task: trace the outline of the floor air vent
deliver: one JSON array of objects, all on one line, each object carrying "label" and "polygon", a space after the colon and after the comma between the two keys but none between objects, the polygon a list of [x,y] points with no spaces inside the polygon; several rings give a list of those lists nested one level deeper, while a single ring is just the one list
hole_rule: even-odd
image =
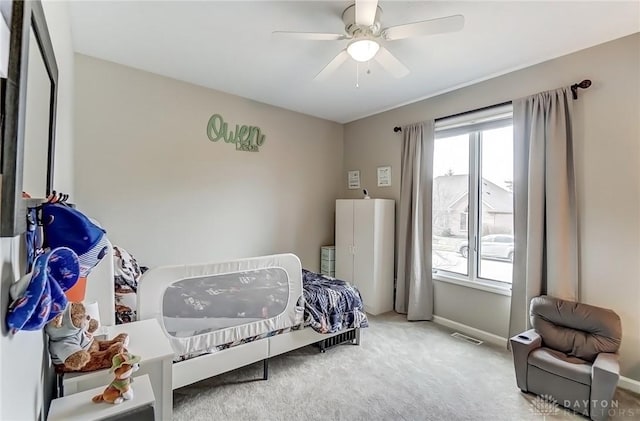
[{"label": "floor air vent", "polygon": [[462,334],[458,332],[455,332],[451,334],[451,336],[465,341],[475,345],[480,345],[484,342],[475,338]]}]

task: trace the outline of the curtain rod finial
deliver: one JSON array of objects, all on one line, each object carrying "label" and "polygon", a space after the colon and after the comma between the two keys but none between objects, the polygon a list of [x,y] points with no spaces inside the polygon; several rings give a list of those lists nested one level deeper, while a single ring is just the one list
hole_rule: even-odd
[{"label": "curtain rod finial", "polygon": [[578,84],[579,89],[580,88],[585,89],[590,87],[592,83],[591,80],[586,79],[582,81]]},{"label": "curtain rod finial", "polygon": [[585,79],[578,83],[571,85],[572,95],[574,100],[578,99],[578,91],[577,93],[578,88],[585,89],[589,88],[592,84],[591,80]]},{"label": "curtain rod finial", "polygon": [[395,133],[403,131],[401,130],[403,129],[399,126],[395,126],[393,130]]}]

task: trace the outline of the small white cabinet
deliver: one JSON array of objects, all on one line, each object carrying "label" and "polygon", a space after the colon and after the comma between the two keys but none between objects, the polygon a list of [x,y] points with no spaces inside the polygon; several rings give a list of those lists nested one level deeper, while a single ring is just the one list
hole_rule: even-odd
[{"label": "small white cabinet", "polygon": [[109,382],[101,386],[71,395],[52,400],[47,419],[49,421],[91,421],[125,419],[146,420],[153,419],[155,398],[148,374],[136,377],[131,385],[134,397],[119,404],[114,404],[102,402],[96,403],[92,402],[92,398],[97,395],[103,393]]},{"label": "small white cabinet", "polygon": [[353,284],[359,289],[362,296],[366,312],[374,315],[383,313],[393,310],[394,270],[394,228],[395,216],[394,211],[395,201],[388,199],[361,199],[355,200],[341,199],[336,201],[335,258],[335,270],[336,278],[342,279]]},{"label": "small white cabinet", "polygon": [[[114,337],[121,333],[127,333],[129,337],[128,351],[141,357],[140,369],[134,373],[134,377],[148,374],[156,401],[155,410],[155,420],[160,421],[171,421],[173,411],[172,370],[172,360],[175,352],[157,320],[153,319],[148,319],[120,325],[105,327],[106,334],[109,339]],[[63,378],[64,396],[71,395],[108,384],[113,380],[113,375],[107,369],[83,373],[64,373]]]}]

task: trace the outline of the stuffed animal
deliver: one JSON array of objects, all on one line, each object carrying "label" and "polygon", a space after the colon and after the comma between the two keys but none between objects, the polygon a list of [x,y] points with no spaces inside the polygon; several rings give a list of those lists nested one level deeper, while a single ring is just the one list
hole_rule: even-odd
[{"label": "stuffed animal", "polygon": [[92,402],[106,402],[114,404],[119,404],[125,400],[129,400],[133,398],[133,389],[130,387],[132,382],[131,375],[139,369],[139,365],[140,357],[132,355],[127,352],[123,352],[114,356],[112,360],[112,366],[110,371],[114,373],[115,378],[106,388],[102,394],[97,395],[92,398]]},{"label": "stuffed animal", "polygon": [[46,325],[45,330],[49,337],[49,349],[52,360],[57,372],[86,371],[92,371],[110,367],[113,357],[124,350],[128,343],[128,335],[124,333],[117,336],[111,340],[96,340],[92,334],[97,328],[98,322],[90,318],[86,313],[85,306],[81,303],[72,302],[68,304],[65,310]]}]

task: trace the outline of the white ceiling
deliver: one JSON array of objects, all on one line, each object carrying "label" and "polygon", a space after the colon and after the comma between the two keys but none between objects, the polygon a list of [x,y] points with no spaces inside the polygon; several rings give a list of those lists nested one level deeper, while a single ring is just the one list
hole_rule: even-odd
[{"label": "white ceiling", "polygon": [[356,89],[356,63],[350,60],[324,82],[313,82],[313,77],[346,45],[348,41],[306,41],[273,39],[270,33],[275,30],[343,33],[342,10],[352,2],[306,1],[140,1],[71,1],[72,33],[77,52],[322,118],[344,123],[498,75],[640,31],[640,1],[571,1],[533,2],[511,1],[486,2],[422,1],[413,2],[381,0],[383,27],[463,13],[466,20],[465,28],[459,32],[388,42],[386,47],[412,71],[406,78],[394,79],[373,61],[370,66],[371,74],[365,75],[366,65],[360,65],[360,87]]}]

